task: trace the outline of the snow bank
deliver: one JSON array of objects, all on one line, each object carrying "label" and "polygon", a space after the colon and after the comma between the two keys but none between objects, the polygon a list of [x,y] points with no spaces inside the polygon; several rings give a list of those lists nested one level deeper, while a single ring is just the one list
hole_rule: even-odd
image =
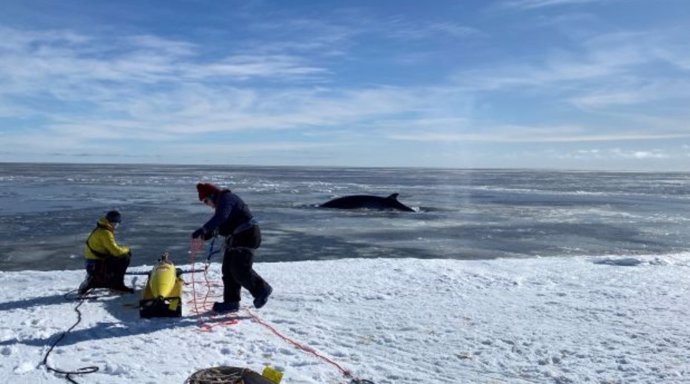
[{"label": "snow bank", "polygon": [[[256,268],[276,289],[265,308],[251,311],[285,335],[316,350],[358,376],[380,384],[461,383],[690,383],[690,331],[687,324],[690,313],[690,254],[661,257],[575,258],[501,259],[478,261],[394,259],[347,260],[256,264]],[[284,372],[283,383],[335,384],[349,382],[336,367],[289,344],[252,319],[245,308],[236,316],[237,324],[215,326],[211,331],[202,332],[200,319],[192,315],[190,302],[192,289],[185,287],[184,318],[140,320],[136,309],[137,295],[103,297],[82,304],[83,320],[50,355],[49,364],[63,370],[95,365],[100,371],[76,379],[82,383],[181,383],[197,369],[220,365],[244,366],[259,372],[268,364]],[[83,279],[83,271],[35,272],[0,272],[0,376],[13,383],[61,383],[65,381],[39,365],[51,342],[76,321],[75,302],[62,298]],[[213,265],[209,275],[213,281],[220,281],[218,264]],[[136,275],[136,286],[142,288],[145,277]],[[252,299],[246,295],[242,305],[249,306]],[[204,318],[213,325],[220,319]]]}]

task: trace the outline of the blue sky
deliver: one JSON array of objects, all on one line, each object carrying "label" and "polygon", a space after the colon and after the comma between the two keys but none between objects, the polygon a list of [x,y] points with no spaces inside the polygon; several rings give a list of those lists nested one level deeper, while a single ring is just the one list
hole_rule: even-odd
[{"label": "blue sky", "polygon": [[631,170],[688,170],[690,161],[690,3],[686,0],[583,0],[429,1],[50,1],[4,0],[0,20],[0,161],[354,166],[548,168]]}]

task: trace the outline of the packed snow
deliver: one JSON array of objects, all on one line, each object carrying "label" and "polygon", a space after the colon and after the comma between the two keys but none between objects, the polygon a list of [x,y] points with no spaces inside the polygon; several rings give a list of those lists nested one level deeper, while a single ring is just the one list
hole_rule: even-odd
[{"label": "packed snow", "polygon": [[[351,381],[329,360],[350,371],[352,376],[381,384],[458,383],[690,383],[690,253],[665,256],[587,257],[562,257],[480,260],[356,259],[255,264],[255,269],[273,285],[274,292],[266,306],[256,311],[246,290],[240,313],[228,316],[194,313],[193,297],[203,297],[207,288],[200,273],[195,273],[195,296],[191,284],[185,285],[183,318],[140,319],[137,310],[138,295],[116,295],[100,289],[102,296],[82,302],[82,320],[50,354],[47,365],[67,371],[87,366],[99,367],[96,373],[73,377],[80,383],[183,383],[194,371],[214,366],[239,366],[261,372],[267,364],[283,372],[283,383],[347,384]],[[6,383],[64,383],[64,377],[48,371],[41,363],[52,342],[77,321],[76,302],[63,296],[76,288],[84,276],[83,271],[44,271],[0,272],[0,375]],[[256,316],[279,333],[319,353],[322,358],[296,347],[256,320]],[[220,264],[213,263],[207,275],[212,283],[220,283]],[[140,290],[146,281],[144,275],[131,275],[126,279]],[[150,271],[150,266],[129,269],[135,274]],[[221,287],[212,284],[212,299],[216,299]],[[177,265],[187,271],[192,265]],[[190,284],[191,273],[184,276]]]}]

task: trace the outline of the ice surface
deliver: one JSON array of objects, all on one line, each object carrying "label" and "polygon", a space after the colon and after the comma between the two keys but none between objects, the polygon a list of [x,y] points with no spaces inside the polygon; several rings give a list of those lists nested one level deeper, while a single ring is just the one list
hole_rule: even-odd
[{"label": "ice surface", "polygon": [[[241,366],[260,371],[268,364],[284,372],[283,384],[331,384],[349,382],[336,367],[291,345],[252,319],[252,312],[285,335],[313,349],[351,371],[357,377],[369,379],[378,384],[467,383],[690,383],[690,331],[686,324],[690,314],[690,254],[661,256],[610,258],[602,265],[600,257],[565,257],[481,260],[353,259],[256,264],[256,269],[276,288],[266,307],[253,311],[250,297],[245,295],[237,324],[215,327],[204,333],[191,308],[191,286],[185,286],[183,318],[141,320],[134,305],[137,295],[108,296],[82,304],[83,320],[50,355],[49,364],[63,370],[95,365],[100,371],[77,380],[84,383],[181,383],[196,370],[219,365]],[[64,379],[46,371],[40,364],[49,344],[76,321],[75,302],[64,300],[63,295],[77,286],[84,275],[78,271],[19,271],[0,273],[3,288],[0,292],[0,376],[12,383],[64,383]],[[210,282],[219,282],[219,264],[211,265]],[[143,266],[132,271],[148,271]],[[197,284],[199,295],[205,290]]]}]

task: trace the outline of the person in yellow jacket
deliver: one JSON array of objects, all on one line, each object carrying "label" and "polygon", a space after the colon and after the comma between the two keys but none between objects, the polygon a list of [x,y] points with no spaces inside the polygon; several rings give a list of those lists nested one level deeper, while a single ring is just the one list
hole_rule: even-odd
[{"label": "person in yellow jacket", "polygon": [[133,289],[124,285],[124,276],[131,259],[131,253],[129,247],[118,245],[115,239],[115,230],[121,222],[121,216],[118,211],[114,210],[109,212],[98,220],[96,227],[87,238],[84,252],[87,277],[81,284],[79,288],[79,295],[84,294],[93,288],[106,288],[125,293],[134,293]]}]

